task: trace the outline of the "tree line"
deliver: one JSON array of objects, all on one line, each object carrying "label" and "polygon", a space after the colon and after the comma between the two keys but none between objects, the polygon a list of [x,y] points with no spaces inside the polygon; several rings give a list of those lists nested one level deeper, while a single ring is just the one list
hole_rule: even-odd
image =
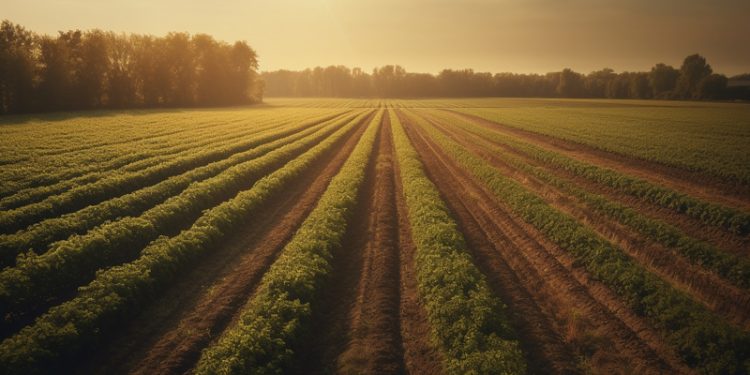
[{"label": "tree line", "polygon": [[[662,63],[656,64],[649,72],[627,72],[617,73],[607,68],[584,75],[570,69],[544,74],[527,74],[475,72],[471,69],[456,70],[446,69],[436,75],[424,73],[412,73],[397,65],[379,67],[368,73],[359,68],[350,69],[344,66],[317,67],[300,71],[281,70],[265,72],[261,75],[265,83],[265,96],[374,97],[483,97],[487,96],[518,97],[614,98],[659,99],[750,99],[750,86],[734,86],[726,76],[715,73],[704,57],[698,54],[686,56],[680,69]],[[747,82],[748,75],[735,76],[731,80]]]},{"label": "tree line", "polygon": [[0,113],[13,113],[108,108],[209,106],[244,104],[262,100],[262,83],[259,78],[257,53],[243,40],[232,44],[215,40],[212,36],[204,34],[170,33],[163,37],[135,34],[121,34],[99,30],[59,32],[57,36],[41,35],[5,20],[0,26]]}]

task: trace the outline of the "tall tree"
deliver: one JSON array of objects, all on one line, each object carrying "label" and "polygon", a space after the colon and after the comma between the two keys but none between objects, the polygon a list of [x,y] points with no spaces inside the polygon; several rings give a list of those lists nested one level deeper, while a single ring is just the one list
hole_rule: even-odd
[{"label": "tall tree", "polygon": [[164,49],[163,54],[164,72],[167,76],[166,80],[168,86],[167,101],[169,105],[178,106],[188,106],[193,104],[195,100],[195,84],[196,72],[195,49],[191,41],[190,35],[186,33],[169,33],[163,40]]},{"label": "tall tree", "polygon": [[8,21],[3,21],[0,25],[0,113],[5,113],[29,111],[33,108],[34,74],[35,68],[34,51],[36,47],[34,34],[19,25],[15,25]]},{"label": "tall tree", "polygon": [[402,96],[400,90],[402,82],[406,74],[405,68],[397,65],[387,65],[380,68],[374,68],[372,78],[374,87],[377,94],[382,97],[395,97]]},{"label": "tall tree", "polygon": [[680,72],[671,66],[661,63],[657,63],[651,70],[648,76],[649,84],[652,89],[652,95],[656,98],[669,98],[673,93],[676,87],[676,85]]},{"label": "tall tree", "polygon": [[80,64],[76,70],[76,78],[77,90],[76,95],[82,108],[95,108],[102,107],[105,97],[105,91],[107,84],[107,73],[109,70],[109,55],[108,40],[104,32],[98,30],[94,30],[84,34],[80,46],[79,54]]},{"label": "tall tree", "polygon": [[70,108],[72,104],[71,100],[74,96],[72,91],[73,73],[72,59],[71,52],[67,43],[61,38],[54,38],[47,36],[43,36],[38,39],[40,49],[39,60],[39,84],[37,88],[38,107],[47,110],[64,110]]},{"label": "tall tree", "polygon": [[704,57],[698,54],[693,54],[685,58],[680,69],[680,74],[677,83],[676,90],[678,95],[682,98],[696,98],[699,94],[697,91],[698,84],[706,77],[712,74],[713,70]]},{"label": "tall tree", "polygon": [[609,84],[616,76],[613,70],[609,68],[605,68],[601,70],[592,72],[585,77],[584,82],[585,91],[587,96],[592,97],[601,98],[606,97],[607,87]]},{"label": "tall tree", "polygon": [[583,96],[583,78],[581,74],[575,72],[567,68],[560,73],[558,83],[556,89],[557,94],[563,97],[579,97]]},{"label": "tall tree", "polygon": [[135,93],[134,70],[134,48],[126,36],[113,33],[107,33],[107,43],[109,47],[109,70],[107,73],[107,78],[108,106],[115,108],[125,108],[135,105],[136,100]]},{"label": "tall tree", "polygon": [[257,54],[245,41],[238,41],[231,47],[230,58],[230,70],[231,74],[230,81],[231,87],[229,88],[232,102],[237,104],[246,103],[258,99],[254,96],[258,95],[252,91],[252,87],[256,86],[256,77],[255,72],[258,67]]},{"label": "tall tree", "polygon": [[703,78],[697,85],[694,97],[698,99],[723,99],[726,92],[728,81],[726,76],[718,74],[712,74]]}]

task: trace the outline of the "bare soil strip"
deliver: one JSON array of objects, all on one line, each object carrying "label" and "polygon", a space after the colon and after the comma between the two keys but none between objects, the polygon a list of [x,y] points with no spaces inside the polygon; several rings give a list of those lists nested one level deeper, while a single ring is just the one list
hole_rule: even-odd
[{"label": "bare soil strip", "polygon": [[630,207],[648,216],[668,223],[675,226],[685,233],[689,233],[693,237],[712,244],[720,249],[742,256],[750,256],[750,236],[741,236],[713,226],[708,226],[696,219],[663,207],[650,203],[614,189],[573,174],[560,168],[555,168],[534,159],[524,153],[500,143],[484,139],[485,142],[489,142],[511,154],[522,159],[528,164],[542,168],[558,177],[571,181],[588,191],[605,196],[610,200]]},{"label": "bare soil strip", "polygon": [[483,211],[476,210],[465,203],[460,196],[465,192],[453,189],[449,183],[441,184],[427,170],[431,180],[437,184],[441,194],[456,218],[460,229],[464,234],[477,266],[487,276],[493,291],[501,297],[508,305],[513,324],[521,339],[522,349],[526,355],[529,374],[545,374],[552,373],[561,374],[576,373],[576,360],[573,349],[556,330],[552,314],[544,311],[534,300],[524,285],[529,282],[528,275],[519,275],[526,280],[520,279],[502,257],[496,255],[502,249],[501,244],[509,242],[504,238],[499,237],[496,231],[486,231],[482,228],[493,225]]},{"label": "bare soil strip", "polygon": [[375,170],[369,174],[374,177],[374,181],[367,181],[365,191],[368,197],[362,214],[367,216],[360,228],[355,228],[364,260],[357,292],[356,303],[350,313],[350,326],[349,342],[346,350],[337,358],[338,373],[390,374],[403,372],[403,350],[401,342],[399,311],[400,295],[399,285],[400,281],[398,247],[398,218],[395,205],[394,164],[393,145],[389,118],[385,114],[383,126],[380,131],[376,158],[372,166]]},{"label": "bare soil strip", "polygon": [[452,111],[447,112],[504,134],[508,134],[549,150],[580,160],[615,170],[621,173],[644,179],[652,183],[662,185],[679,192],[685,193],[705,201],[716,203],[750,212],[750,186],[720,180],[719,178],[654,162],[605,151],[587,145],[508,126],[468,114]]},{"label": "bare soil strip", "polygon": [[392,144],[389,120],[385,115],[378,138],[372,162],[367,172],[356,209],[339,253],[334,260],[332,275],[313,316],[314,326],[305,343],[301,345],[294,371],[303,374],[324,374],[329,373],[352,374],[388,374],[403,373],[403,350],[401,342],[399,314],[399,280],[397,216],[395,205]]},{"label": "bare soil strip", "polygon": [[342,247],[342,251],[336,258],[330,282],[313,317],[315,324],[306,342],[301,347],[293,372],[303,374],[441,374],[441,357],[429,343],[430,327],[417,290],[413,245],[395,157],[389,118],[385,115],[373,162],[367,174],[360,202]]},{"label": "bare soil strip", "polygon": [[392,144],[391,151],[394,163],[395,197],[398,221],[398,239],[400,274],[400,309],[399,313],[402,343],[404,348],[403,359],[406,374],[444,374],[441,364],[444,358],[431,343],[430,324],[418,289],[415,259],[416,247],[411,236],[411,230],[399,167],[395,157],[395,149]]},{"label": "bare soil strip", "polygon": [[713,273],[697,265],[692,264],[679,254],[652,241],[645,239],[634,231],[605,216],[592,211],[576,198],[558,190],[504,162],[498,155],[486,146],[491,143],[476,135],[433,122],[437,128],[469,150],[491,163],[494,167],[536,193],[550,205],[572,216],[611,242],[616,244],[634,259],[649,270],[676,287],[685,291],[712,310],[736,325],[745,329],[750,328],[750,293],[732,285]]},{"label": "bare soil strip", "polygon": [[[553,363],[565,352],[565,345],[558,340],[562,337],[587,359],[582,365],[596,369],[604,373],[632,372],[637,373],[690,373],[673,351],[665,345],[656,331],[631,311],[607,288],[589,277],[564,250],[549,242],[534,228],[515,216],[509,208],[497,201],[489,191],[459,167],[436,145],[415,126],[408,126],[408,132],[423,160],[431,178],[452,207],[465,206],[466,210],[455,210],[462,227],[470,227],[472,217],[495,249],[494,257],[500,257],[507,268],[491,269],[493,273],[508,272],[507,267],[521,284],[517,284],[529,295],[538,309],[536,313],[529,314],[522,310],[510,309],[515,319],[524,323],[525,327],[533,327],[537,324],[545,324],[554,330],[554,336],[536,338],[532,329],[523,330],[534,338],[521,337],[527,347],[539,342],[559,348],[557,353],[545,353],[546,349],[538,349],[539,355],[547,355],[546,360]],[[491,267],[500,262],[492,262],[490,257],[477,250],[475,254],[481,264]],[[563,372],[573,366],[569,363],[560,363],[547,370]],[[482,243],[478,232],[469,231],[466,235],[474,242]],[[492,275],[491,280],[506,276]],[[511,289],[513,283],[503,286]],[[534,317],[543,317],[539,323]]]},{"label": "bare soil strip", "polygon": [[321,159],[281,196],[266,205],[248,225],[246,232],[233,234],[233,238],[224,246],[218,247],[215,253],[205,258],[168,290],[156,304],[144,310],[136,319],[125,326],[120,337],[112,341],[99,354],[89,355],[95,361],[81,367],[79,373],[110,373],[179,374],[189,371],[198,359],[202,349],[221,334],[251,295],[261,278],[278,254],[313,208],[333,177],[338,171],[353,149],[366,127],[362,124],[344,140],[334,153]]}]

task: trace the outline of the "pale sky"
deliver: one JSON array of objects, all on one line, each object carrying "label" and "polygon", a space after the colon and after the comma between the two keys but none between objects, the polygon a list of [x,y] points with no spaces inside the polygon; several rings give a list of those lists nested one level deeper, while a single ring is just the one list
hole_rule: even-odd
[{"label": "pale sky", "polygon": [[616,70],[649,70],[657,61],[679,66],[685,56],[696,52],[704,55],[717,72],[729,75],[750,72],[750,0],[493,0],[313,0],[301,1],[279,0],[218,0],[212,1],[168,0],[0,0],[0,17],[41,33],[54,34],[59,30],[99,28],[105,30],[163,35],[170,31],[210,34],[224,41],[246,40],[260,55],[261,70],[290,69],[332,65],[357,66],[367,70],[386,64],[400,64],[409,71],[437,73],[441,68],[472,68],[477,71],[531,73],[543,73],[569,67],[584,74],[607,66]]}]

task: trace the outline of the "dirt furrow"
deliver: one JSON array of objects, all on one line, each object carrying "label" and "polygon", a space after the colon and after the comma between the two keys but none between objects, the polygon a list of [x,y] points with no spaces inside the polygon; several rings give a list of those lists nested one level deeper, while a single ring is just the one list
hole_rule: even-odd
[{"label": "dirt furrow", "polygon": [[372,160],[360,192],[359,203],[353,215],[341,248],[334,261],[332,275],[313,315],[314,326],[308,337],[309,343],[301,345],[299,355],[294,366],[294,372],[308,374],[338,373],[343,374],[390,374],[403,372],[403,358],[398,316],[400,295],[399,284],[397,221],[394,199],[394,190],[392,144],[388,117],[384,116]]},{"label": "dirt furrow", "polygon": [[101,353],[89,356],[94,361],[81,367],[79,373],[106,373],[175,374],[189,371],[198,359],[201,351],[225,329],[251,295],[261,278],[278,254],[313,208],[332,178],[338,171],[353,149],[365,128],[362,124],[340,143],[334,152],[319,160],[280,196],[267,204],[248,223],[244,232],[232,234],[226,245],[217,247],[215,252],[204,259],[165,292],[162,298],[146,309],[123,329],[121,335],[103,348]]},{"label": "dirt furrow", "polygon": [[[564,250],[549,242],[537,230],[516,217],[505,205],[497,201],[488,190],[455,164],[450,158],[415,126],[409,126],[409,133],[427,167],[430,176],[452,206],[465,205],[485,232],[493,234],[496,252],[507,264],[537,305],[541,307],[542,313],[554,320],[553,327],[557,336],[566,338],[579,352],[587,357],[585,364],[605,372],[611,372],[632,370],[638,373],[674,373],[689,372],[670,349],[665,346],[659,335],[640,318],[633,313],[608,289],[588,276]],[[463,192],[453,197],[447,196],[452,191]],[[510,310],[515,316],[523,312]],[[516,319],[530,319],[524,315]],[[464,226],[466,220],[459,218]]]},{"label": "dirt furrow", "polygon": [[712,178],[703,174],[659,163],[604,151],[591,146],[561,139],[517,128],[491,121],[469,114],[448,110],[447,112],[477,124],[494,130],[504,134],[508,134],[540,147],[583,161],[615,170],[621,173],[640,178],[656,184],[665,186],[676,191],[685,193],[703,200],[741,209],[750,212],[750,187],[727,181],[721,181],[718,177]]},{"label": "dirt furrow", "polygon": [[633,196],[573,174],[560,168],[556,168],[540,162],[526,154],[501,143],[482,138],[485,142],[489,142],[510,154],[523,160],[528,164],[542,168],[558,177],[571,181],[585,190],[601,195],[614,202],[630,207],[649,217],[669,223],[685,233],[689,233],[692,237],[709,243],[723,250],[742,256],[750,256],[747,249],[750,248],[750,236],[742,236],[734,234],[720,228],[706,225],[698,220],[672,210],[645,201]]},{"label": "dirt furrow", "polygon": [[530,273],[516,274],[502,256],[498,256],[498,252],[508,249],[508,240],[495,230],[484,230],[494,225],[484,212],[473,208],[461,197],[464,193],[461,186],[452,184],[455,181],[446,179],[440,181],[430,178],[437,184],[441,194],[456,217],[461,231],[466,237],[467,242],[478,267],[486,275],[494,292],[501,296],[502,301],[507,302],[513,323],[521,338],[522,348],[527,358],[529,374],[568,373],[576,373],[577,364],[573,349],[559,332],[564,332],[564,328],[556,326],[552,312],[543,310],[535,301],[525,286],[538,284]]},{"label": "dirt furrow", "polygon": [[329,288],[321,300],[319,311],[314,317],[316,324],[310,336],[311,343],[302,347],[294,371],[298,373],[311,374],[335,373],[348,374],[370,373],[375,374],[441,374],[439,355],[429,343],[429,324],[418,295],[413,257],[415,248],[412,242],[394,152],[389,119],[386,115],[379,137],[374,161],[368,174],[357,211],[333,270]]},{"label": "dirt furrow", "polygon": [[386,374],[403,372],[403,348],[401,344],[399,309],[400,295],[399,286],[400,280],[398,250],[398,220],[395,203],[394,164],[393,146],[389,119],[386,114],[379,136],[377,154],[374,160],[374,181],[369,181],[365,190],[368,196],[363,213],[367,215],[363,225],[356,229],[363,257],[363,261],[355,304],[349,314],[350,324],[349,342],[344,352],[340,354],[337,360],[338,373],[345,374],[367,373],[372,374]]},{"label": "dirt furrow", "polygon": [[[398,221],[398,240],[400,275],[400,309],[399,313],[402,343],[403,347],[403,360],[406,374],[443,374],[442,365],[443,357],[430,342],[430,324],[419,293],[417,282],[417,272],[415,264],[416,247],[411,236],[411,230],[399,167],[394,155],[395,198]],[[395,149],[392,149],[391,153],[395,153]]]},{"label": "dirt furrow", "polygon": [[679,254],[654,242],[644,238],[629,228],[607,217],[589,209],[575,197],[567,194],[508,164],[487,146],[490,142],[471,133],[433,122],[434,126],[469,150],[486,160],[496,168],[534,192],[552,206],[570,215],[619,247],[650,271],[678,288],[686,291],[709,308],[735,324],[746,329],[750,323],[750,294],[700,266],[692,264]]}]

